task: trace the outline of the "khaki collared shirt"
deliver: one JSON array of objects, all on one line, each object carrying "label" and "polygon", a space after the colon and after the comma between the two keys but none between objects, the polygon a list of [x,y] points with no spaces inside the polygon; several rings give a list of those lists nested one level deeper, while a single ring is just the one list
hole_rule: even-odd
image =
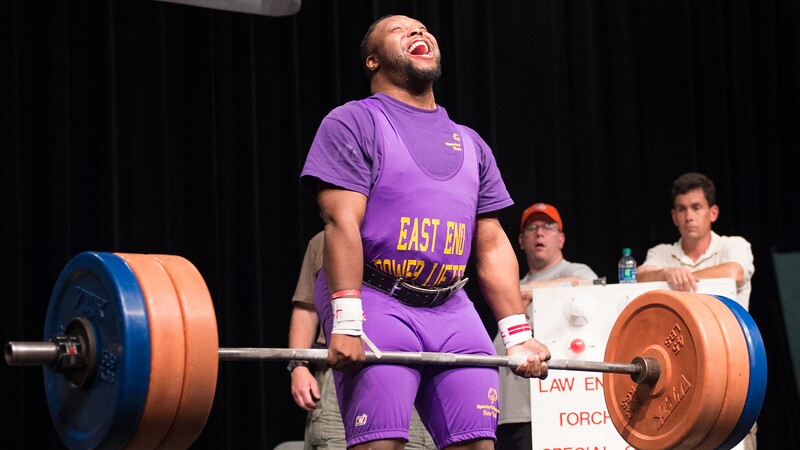
[{"label": "khaki collared shirt", "polygon": [[730,262],[738,263],[742,268],[744,273],[742,283],[737,285],[737,302],[746,308],[749,306],[749,298],[751,290],[751,278],[754,272],[753,256],[750,243],[742,237],[736,236],[721,236],[712,231],[710,244],[706,252],[695,261],[688,257],[682,249],[682,239],[672,244],[660,244],[649,249],[645,260],[641,267],[648,266],[659,269],[671,267],[683,267],[693,272],[699,270]]}]

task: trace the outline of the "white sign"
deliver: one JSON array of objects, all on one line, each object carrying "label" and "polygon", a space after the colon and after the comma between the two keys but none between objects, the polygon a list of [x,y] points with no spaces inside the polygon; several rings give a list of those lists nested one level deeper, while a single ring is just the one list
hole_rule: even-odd
[{"label": "white sign", "polygon": [[[554,359],[603,361],[606,344],[612,328],[619,314],[628,303],[645,292],[653,290],[670,290],[666,282],[640,283],[548,288],[533,289],[533,323],[535,338],[547,345]],[[534,450],[622,450],[633,449],[618,434],[607,411],[604,398],[602,373],[552,370],[546,380],[533,379],[531,383],[532,411],[532,437]],[[736,288],[734,279],[701,279],[697,292],[736,298]],[[734,449],[742,449],[743,445],[739,444]]]}]

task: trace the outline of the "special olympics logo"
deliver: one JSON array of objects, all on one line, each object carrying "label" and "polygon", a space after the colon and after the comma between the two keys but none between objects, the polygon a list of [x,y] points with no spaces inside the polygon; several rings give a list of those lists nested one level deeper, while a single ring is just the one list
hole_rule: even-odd
[{"label": "special olympics logo", "polygon": [[498,399],[498,394],[495,388],[489,388],[488,393],[488,398],[492,404],[496,403]]}]

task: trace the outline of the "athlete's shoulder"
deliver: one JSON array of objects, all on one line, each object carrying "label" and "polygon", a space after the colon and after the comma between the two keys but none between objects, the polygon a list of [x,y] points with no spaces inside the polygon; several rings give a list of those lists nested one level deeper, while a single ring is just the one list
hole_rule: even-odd
[{"label": "athlete's shoulder", "polygon": [[366,100],[355,100],[349,101],[331,110],[326,117],[326,119],[331,119],[346,123],[354,121],[359,122],[365,119],[371,119],[371,115],[369,109],[365,103]]}]

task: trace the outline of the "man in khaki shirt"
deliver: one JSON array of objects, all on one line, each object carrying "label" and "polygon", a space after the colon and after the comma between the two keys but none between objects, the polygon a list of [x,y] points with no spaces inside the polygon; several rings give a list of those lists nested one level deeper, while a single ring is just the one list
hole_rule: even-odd
[{"label": "man in khaki shirt", "polygon": [[[648,250],[646,260],[637,270],[637,278],[639,282],[654,281],[666,281],[672,289],[693,292],[697,290],[697,281],[706,278],[734,278],[737,289],[737,302],[747,309],[751,290],[751,281],[754,271],[753,256],[750,243],[741,236],[721,236],[712,231],[712,225],[719,216],[719,208],[716,202],[715,184],[707,177],[699,173],[687,173],[675,179],[672,189],[672,219],[680,234],[680,239],[672,244],[660,244]],[[758,424],[754,424],[744,441],[744,450],[755,450],[757,446],[756,433]]]}]

